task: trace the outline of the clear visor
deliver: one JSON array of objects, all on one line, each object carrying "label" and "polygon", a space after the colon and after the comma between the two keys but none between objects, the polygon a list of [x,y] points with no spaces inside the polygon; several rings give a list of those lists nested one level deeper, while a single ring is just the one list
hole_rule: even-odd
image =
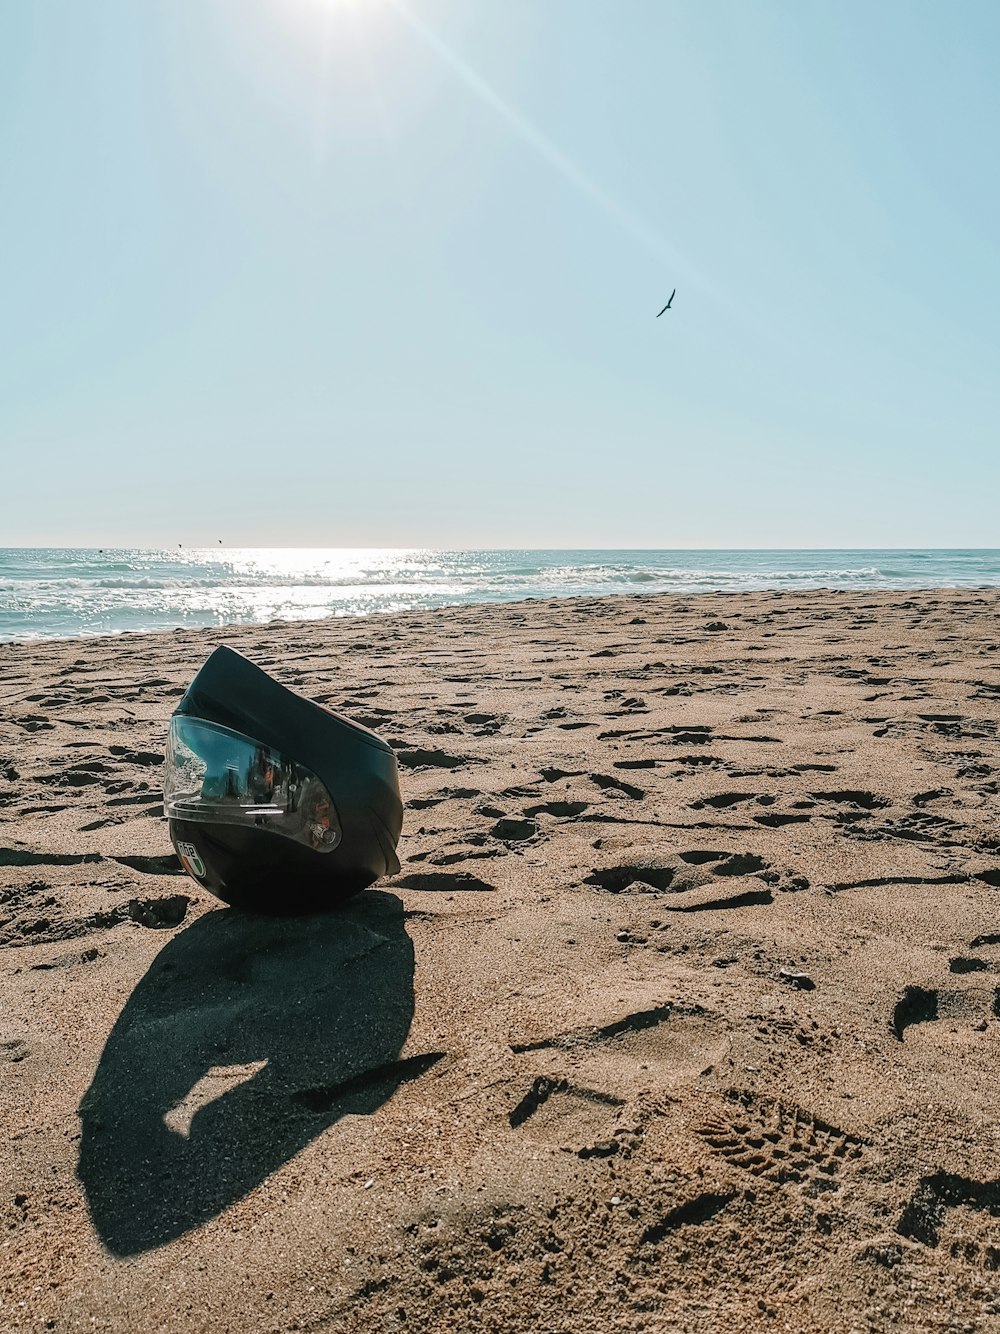
[{"label": "clear visor", "polygon": [[254,827],[288,837],[316,851],[332,851],[340,841],[341,831],[333,801],[323,784],[311,771],[251,738],[221,726],[182,715],[174,715],[170,725],[164,771],[164,807],[167,818],[207,823]]}]

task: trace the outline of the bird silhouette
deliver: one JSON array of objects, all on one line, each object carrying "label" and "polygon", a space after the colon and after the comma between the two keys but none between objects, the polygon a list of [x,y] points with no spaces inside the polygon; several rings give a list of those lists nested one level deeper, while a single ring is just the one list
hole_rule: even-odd
[{"label": "bird silhouette", "polygon": [[659,318],[663,313],[671,308],[671,304],[676,293],[676,288],[672,291],[671,296],[666,304],[660,312],[658,312],[657,318]]}]

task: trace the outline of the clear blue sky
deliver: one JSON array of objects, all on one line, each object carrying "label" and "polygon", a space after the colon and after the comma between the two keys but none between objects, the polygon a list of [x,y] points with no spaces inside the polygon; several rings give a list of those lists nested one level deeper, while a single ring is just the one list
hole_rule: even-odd
[{"label": "clear blue sky", "polygon": [[[980,0],[241,0],[0,0],[0,545],[124,543],[363,546],[1000,546],[1000,172],[1000,3]],[[674,309],[654,318],[675,285]]]}]

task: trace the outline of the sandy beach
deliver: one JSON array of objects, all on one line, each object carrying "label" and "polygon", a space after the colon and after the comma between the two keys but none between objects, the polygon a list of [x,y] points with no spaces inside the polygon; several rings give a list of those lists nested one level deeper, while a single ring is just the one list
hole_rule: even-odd
[{"label": "sandy beach", "polygon": [[[539,601],[392,616],[0,646],[0,1328],[5,1330],[338,1331],[976,1330],[1000,1326],[1000,1183],[996,1061],[1000,1052],[999,591],[619,597]],[[160,770],[167,719],[190,678],[217,643],[232,644],[286,684],[376,729],[396,749],[406,810],[399,872],[330,916],[279,921],[227,911],[179,870],[161,814]]]}]

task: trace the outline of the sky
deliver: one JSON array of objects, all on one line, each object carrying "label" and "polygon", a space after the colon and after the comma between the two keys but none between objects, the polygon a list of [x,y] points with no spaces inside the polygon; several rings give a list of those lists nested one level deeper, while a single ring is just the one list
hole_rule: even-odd
[{"label": "sky", "polygon": [[982,0],[479,0],[0,0],[0,545],[202,545],[366,547],[1000,547],[1000,172],[1000,4]]}]

